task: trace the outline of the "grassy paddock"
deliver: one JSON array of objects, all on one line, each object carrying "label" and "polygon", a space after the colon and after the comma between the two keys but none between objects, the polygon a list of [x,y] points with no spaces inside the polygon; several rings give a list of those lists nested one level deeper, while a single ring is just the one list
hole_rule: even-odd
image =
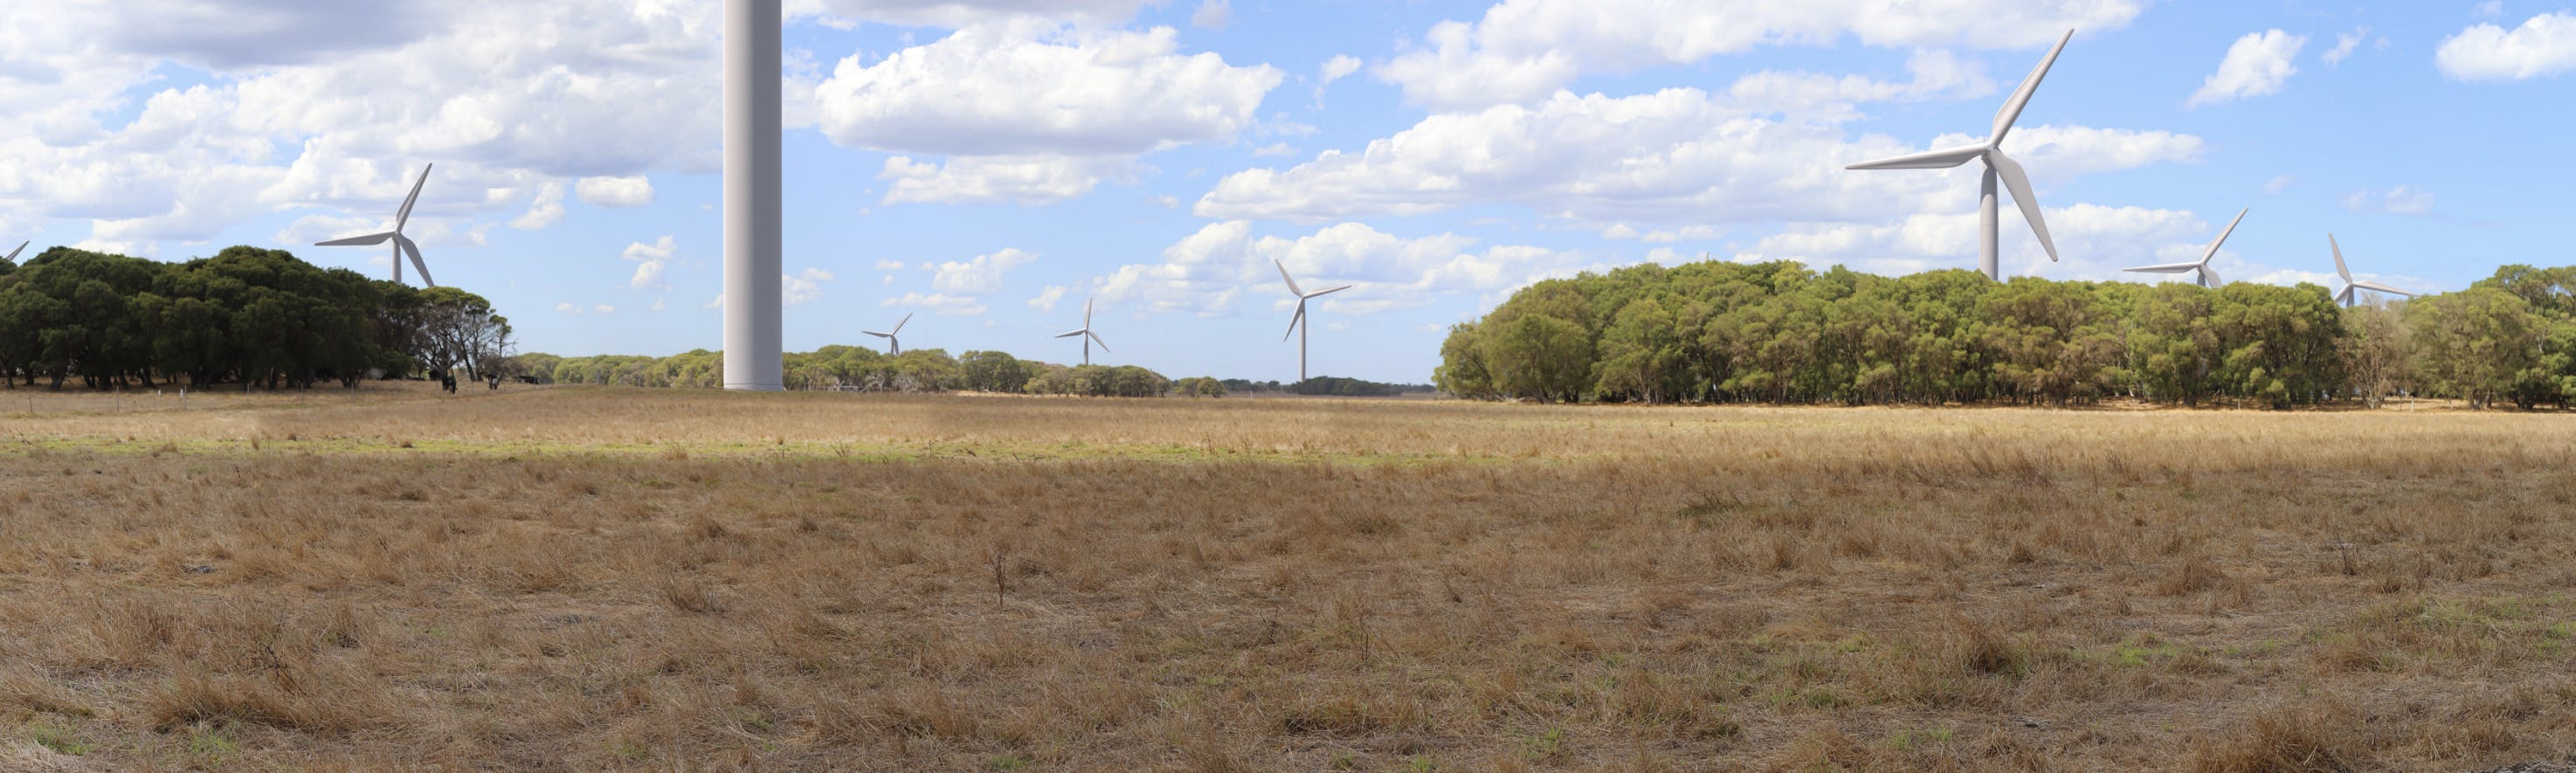
[{"label": "grassy paddock", "polygon": [[189,399],[0,393],[0,768],[378,767],[1350,770],[2119,768],[2241,770],[2489,767],[2576,752],[2576,415],[1546,407],[1316,400],[1131,401],[523,389],[444,396],[415,387],[285,396],[207,393]]}]

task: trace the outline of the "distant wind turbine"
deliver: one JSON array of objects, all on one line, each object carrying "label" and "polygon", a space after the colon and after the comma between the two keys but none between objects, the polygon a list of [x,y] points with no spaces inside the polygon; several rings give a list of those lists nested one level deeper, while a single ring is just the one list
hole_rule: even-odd
[{"label": "distant wind turbine", "polygon": [[2247,208],[2241,212],[2220,235],[2207,247],[2202,258],[2196,262],[2159,265],[2124,269],[2131,272],[2162,273],[2181,273],[2198,271],[2198,284],[2207,288],[2216,289],[2223,283],[2219,276],[2209,265],[2223,243],[2251,209]]},{"label": "distant wind turbine", "polygon": [[393,245],[393,282],[402,282],[402,264],[406,254],[414,267],[418,270],[425,285],[435,287],[435,283],[426,267],[416,243],[403,234],[403,230],[434,164],[425,167],[413,189],[399,209],[396,223],[391,231],[381,233],[320,242],[315,246],[371,246],[391,241]]},{"label": "distant wind turbine", "polygon": [[[1274,259],[1287,286],[1298,299],[1295,312],[1286,334],[1298,336],[1300,347],[1300,382],[1307,379],[1307,333],[1312,329],[1307,316],[1308,300],[1351,288],[1351,285],[1338,286],[1309,293],[1302,291],[1281,262]],[[1283,335],[1284,342],[1288,335]]]},{"label": "distant wind turbine", "polygon": [[889,340],[891,349],[890,354],[899,356],[902,352],[897,334],[913,315],[908,313],[906,317],[895,326],[892,331],[887,332],[867,331],[861,331],[867,334]]},{"label": "distant wind turbine", "polygon": [[1982,158],[1985,166],[1981,187],[1981,270],[1992,280],[2000,281],[1998,181],[2009,188],[2017,206],[2053,262],[2059,257],[2023,167],[1999,150],[2005,139],[2047,72],[2075,33],[2070,29],[2020,86],[1995,117],[1988,140],[1981,144],[1956,147],[1850,165],[1849,170],[1912,169],[1948,169]]},{"label": "distant wind turbine", "polygon": [[2336,301],[2341,304],[2352,305],[2356,302],[2356,290],[2368,290],[2410,297],[2418,294],[2373,281],[2356,280],[2348,269],[2339,247],[2331,233],[2329,239],[2338,273],[2344,284],[2336,296]]},{"label": "distant wind turbine", "polygon": [[1084,355],[1083,360],[1084,365],[1091,364],[1089,360],[1090,347],[1095,342],[1099,343],[1104,352],[1112,351],[1105,343],[1091,328],[1092,311],[1094,299],[1086,299],[1084,326],[1080,329],[1056,336],[1057,339],[1079,337],[1083,338]]}]

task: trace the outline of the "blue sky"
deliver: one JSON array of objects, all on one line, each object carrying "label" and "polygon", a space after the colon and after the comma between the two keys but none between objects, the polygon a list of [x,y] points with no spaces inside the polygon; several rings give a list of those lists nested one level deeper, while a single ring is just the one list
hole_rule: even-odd
[{"label": "blue sky", "polygon": [[[874,343],[855,332],[915,313],[907,344],[1068,361],[1083,299],[1097,296],[1105,362],[1145,365],[1173,375],[1294,378],[1288,296],[1270,261],[1285,261],[1306,285],[1358,284],[1318,306],[1313,371],[1383,380],[1426,381],[1444,331],[1537,279],[1648,261],[1789,259],[1889,273],[1974,265],[1974,171],[1847,172],[1843,164],[1981,138],[1996,108],[2062,31],[2079,30],[2006,145],[2030,170],[2066,262],[2050,264],[2006,207],[2006,272],[2075,279],[2141,278],[2120,267],[2192,259],[2240,207],[2253,209],[2215,264],[2230,281],[2332,282],[2324,234],[2337,233],[2359,273],[2417,290],[2455,290],[2505,263],[2574,264],[2561,232],[2576,18],[2565,6],[2518,3],[2159,3],[2142,0],[1959,0],[1959,16],[1933,16],[1897,0],[1528,0],[1388,3],[1233,0],[788,0],[788,348]],[[11,4],[0,16],[0,242],[79,245],[176,261],[247,243],[383,276],[377,250],[308,245],[383,226],[422,164],[438,163],[412,228],[440,281],[486,294],[511,316],[529,352],[667,354],[720,342],[718,0],[402,0],[357,4],[272,0],[138,0],[116,3]]]}]

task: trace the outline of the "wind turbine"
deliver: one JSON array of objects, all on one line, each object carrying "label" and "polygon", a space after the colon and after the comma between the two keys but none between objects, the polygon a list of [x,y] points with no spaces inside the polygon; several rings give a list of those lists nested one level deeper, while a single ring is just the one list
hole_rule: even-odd
[{"label": "wind turbine", "polygon": [[901,355],[901,350],[899,340],[897,336],[903,326],[907,324],[912,315],[908,313],[906,317],[901,321],[889,332],[861,331],[869,335],[884,338],[889,340],[891,348],[890,355]]},{"label": "wind turbine", "polygon": [[1086,299],[1084,326],[1080,329],[1056,336],[1057,339],[1079,337],[1083,338],[1084,355],[1083,362],[1086,366],[1090,364],[1089,358],[1090,348],[1093,343],[1098,342],[1104,352],[1111,351],[1104,342],[1091,328],[1091,322],[1094,299]]},{"label": "wind turbine", "polygon": [[2217,289],[2223,282],[2209,264],[2223,243],[2251,208],[2247,208],[2241,212],[2220,235],[2207,247],[2202,258],[2196,262],[2159,265],[2124,269],[2131,272],[2162,273],[2180,273],[2198,271],[2198,282],[2202,287]]},{"label": "wind turbine", "polygon": [[2348,268],[2333,235],[2329,233],[2329,240],[2338,272],[2344,285],[2335,298],[2338,303],[2352,306],[2356,301],[2356,290],[2369,290],[2415,298],[2417,294],[2377,282],[2355,279]]},{"label": "wind turbine", "polygon": [[1987,142],[1850,165],[1849,170],[1913,169],[1948,169],[1982,158],[1986,166],[1981,185],[1981,270],[1992,280],[2000,281],[1998,181],[2009,188],[2017,206],[2053,262],[2059,258],[2023,167],[1999,150],[2004,140],[2051,66],[2075,33],[2070,29],[2031,73],[1996,115]]},{"label": "wind turbine", "polygon": [[[1351,288],[1350,284],[1308,293],[1301,290],[1281,261],[1274,259],[1287,286],[1299,300],[1287,334],[1298,335],[1300,347],[1300,382],[1307,379],[1307,338],[1305,334],[1311,330],[1311,324],[1307,319],[1308,300]],[[1288,335],[1283,335],[1284,342]]]},{"label": "wind turbine", "polygon": [[406,254],[427,286],[436,287],[435,283],[426,267],[416,243],[403,234],[403,230],[434,164],[425,167],[411,192],[399,209],[393,231],[321,242],[315,246],[371,246],[391,241],[393,245],[393,282],[402,282],[402,264]]}]

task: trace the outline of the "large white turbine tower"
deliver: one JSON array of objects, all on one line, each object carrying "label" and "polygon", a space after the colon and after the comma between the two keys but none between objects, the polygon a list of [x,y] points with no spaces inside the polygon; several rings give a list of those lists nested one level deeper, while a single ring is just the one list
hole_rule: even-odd
[{"label": "large white turbine tower", "polygon": [[2338,273],[2344,284],[2335,297],[2338,304],[2353,305],[2357,302],[2356,290],[2368,290],[2410,297],[2418,294],[2373,281],[2356,280],[2348,269],[2339,247],[2331,233],[2329,240]]},{"label": "large white turbine tower", "polygon": [[315,246],[371,246],[391,241],[393,245],[392,266],[392,280],[397,283],[402,282],[402,265],[407,253],[414,267],[418,270],[425,285],[435,287],[435,283],[426,267],[416,243],[402,233],[434,165],[430,164],[424,167],[412,190],[399,209],[393,229],[387,232],[320,242]]},{"label": "large white turbine tower", "polygon": [[1957,147],[1850,165],[1847,170],[1911,169],[1950,169],[1981,158],[1985,164],[1981,187],[1981,270],[1991,279],[2000,281],[1998,180],[2010,190],[2015,202],[2052,261],[2059,258],[2023,167],[1999,150],[2004,140],[2051,66],[2075,33],[2069,30],[2009,99],[1995,117],[1988,140],[1982,144]]},{"label": "large white turbine tower", "polygon": [[903,326],[907,324],[912,315],[908,313],[893,329],[887,332],[882,332],[863,330],[865,334],[887,339],[890,343],[890,355],[900,355],[902,351],[900,345],[898,335]]},{"label": "large white turbine tower", "polygon": [[725,0],[724,91],[724,387],[731,390],[783,391],[782,252],[782,0]]},{"label": "large white turbine tower", "polygon": [[2202,258],[2196,262],[2159,265],[2124,269],[2130,272],[2163,273],[2181,273],[2197,271],[2199,285],[2216,290],[2223,282],[2209,264],[2227,238],[2251,209],[2247,208],[2241,212],[2220,235],[2207,247]]},{"label": "large white turbine tower", "polygon": [[1282,335],[1285,342],[1287,335],[1299,335],[1300,364],[1299,381],[1307,380],[1307,333],[1312,329],[1307,314],[1308,301],[1318,297],[1349,289],[1350,285],[1338,286],[1309,293],[1302,291],[1281,262],[1274,258],[1274,263],[1278,268],[1289,289],[1298,299],[1295,312],[1286,335]]},{"label": "large white turbine tower", "polygon": [[1094,299],[1087,299],[1086,303],[1083,328],[1055,336],[1060,339],[1078,337],[1083,338],[1083,365],[1091,364],[1089,360],[1090,348],[1093,343],[1098,342],[1104,352],[1112,351],[1105,343],[1091,328],[1091,324]]}]

